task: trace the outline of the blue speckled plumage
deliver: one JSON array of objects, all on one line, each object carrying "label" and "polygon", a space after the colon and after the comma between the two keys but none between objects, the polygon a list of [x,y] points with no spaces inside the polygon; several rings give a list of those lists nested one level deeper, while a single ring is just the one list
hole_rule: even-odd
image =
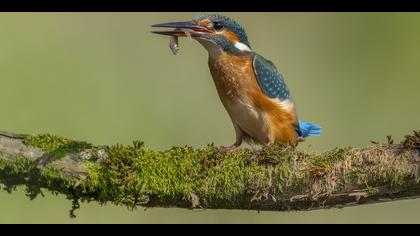
[{"label": "blue speckled plumage", "polygon": [[[279,99],[281,101],[287,100],[291,98],[290,92],[287,86],[281,73],[277,69],[275,65],[270,61],[259,55],[255,53],[254,59],[253,61],[254,69],[258,84],[266,96]],[[299,120],[296,127],[296,132],[299,136],[304,138],[308,136],[319,136],[321,132],[321,127],[317,125]]]},{"label": "blue speckled plumage", "polygon": [[281,74],[276,67],[272,62],[257,54],[255,54],[253,62],[255,74],[256,74],[257,81],[260,87],[267,96],[271,98],[277,98],[283,101],[290,98],[290,93],[288,88]]}]

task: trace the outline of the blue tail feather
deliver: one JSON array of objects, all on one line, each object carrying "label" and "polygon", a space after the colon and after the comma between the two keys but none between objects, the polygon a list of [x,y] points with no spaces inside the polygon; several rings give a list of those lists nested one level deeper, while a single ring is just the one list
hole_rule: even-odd
[{"label": "blue tail feather", "polygon": [[302,137],[304,138],[308,136],[320,136],[321,132],[321,127],[317,125],[308,122],[300,121],[299,119],[298,123],[299,125],[298,130],[298,134]]}]

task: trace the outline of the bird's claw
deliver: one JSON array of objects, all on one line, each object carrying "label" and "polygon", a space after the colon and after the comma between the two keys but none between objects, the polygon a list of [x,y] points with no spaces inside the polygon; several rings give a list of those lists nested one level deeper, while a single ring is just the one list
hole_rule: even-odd
[{"label": "bird's claw", "polygon": [[234,145],[230,145],[232,146],[225,147],[221,147],[216,151],[219,153],[230,153],[234,152],[238,150],[238,147]]},{"label": "bird's claw", "polygon": [[259,150],[254,150],[252,155],[249,159],[249,161],[253,161],[257,159],[261,154],[262,153],[262,149],[257,149]]}]

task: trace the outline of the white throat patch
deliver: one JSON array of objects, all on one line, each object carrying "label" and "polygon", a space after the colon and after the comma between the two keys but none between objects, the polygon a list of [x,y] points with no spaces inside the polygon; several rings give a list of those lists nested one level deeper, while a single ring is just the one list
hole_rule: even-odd
[{"label": "white throat patch", "polygon": [[[198,38],[196,38],[197,41],[204,46],[207,51],[208,51],[211,58],[217,58],[223,51],[218,45],[213,42],[209,40]],[[253,51],[245,44],[240,42],[236,42],[235,41],[234,46],[241,51],[249,51],[247,52]]]},{"label": "white throat patch", "polygon": [[235,42],[234,46],[240,50],[243,51],[251,51],[251,50],[246,44],[239,42]]}]

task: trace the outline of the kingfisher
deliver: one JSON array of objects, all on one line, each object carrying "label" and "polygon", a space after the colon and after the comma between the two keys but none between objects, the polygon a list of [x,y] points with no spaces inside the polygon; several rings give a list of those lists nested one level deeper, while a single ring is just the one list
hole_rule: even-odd
[{"label": "kingfisher", "polygon": [[189,21],[164,23],[152,25],[152,27],[159,27],[174,28],[169,31],[152,31],[152,33],[174,37],[191,37],[200,43],[208,52],[208,65],[219,97],[232,122],[236,135],[236,142],[229,146],[220,148],[220,152],[234,152],[244,142],[266,146],[270,146],[276,143],[288,145],[296,145],[309,136],[319,136],[321,132],[321,127],[298,119],[295,103],[282,75],[273,63],[251,49],[245,29],[232,18],[218,14],[203,14]]}]

